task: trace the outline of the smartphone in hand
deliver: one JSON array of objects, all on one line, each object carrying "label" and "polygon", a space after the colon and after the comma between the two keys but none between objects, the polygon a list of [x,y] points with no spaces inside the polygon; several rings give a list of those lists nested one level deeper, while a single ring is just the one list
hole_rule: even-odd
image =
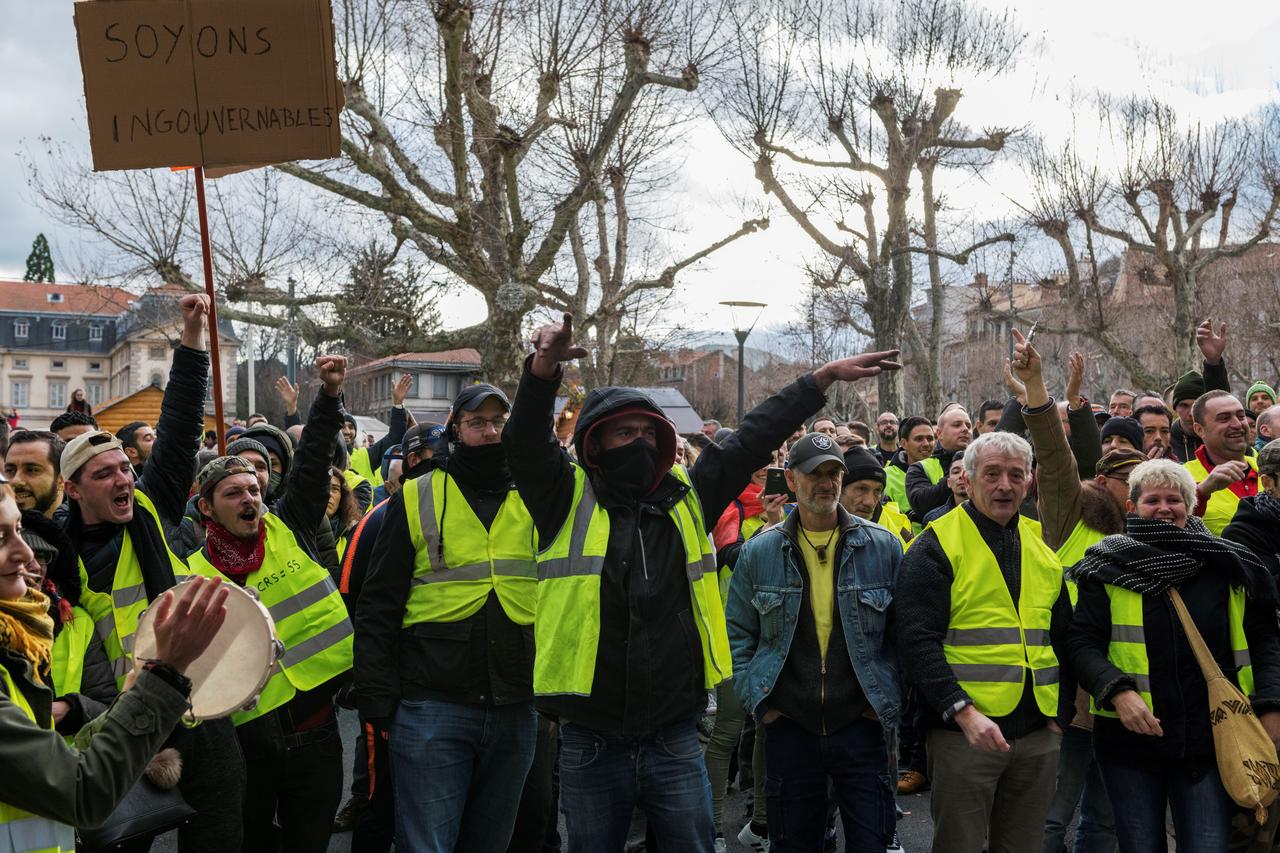
[{"label": "smartphone in hand", "polygon": [[787,485],[783,467],[771,467],[767,468],[766,482],[763,491],[763,495],[784,494],[788,496],[788,500],[794,502],[796,498]]}]

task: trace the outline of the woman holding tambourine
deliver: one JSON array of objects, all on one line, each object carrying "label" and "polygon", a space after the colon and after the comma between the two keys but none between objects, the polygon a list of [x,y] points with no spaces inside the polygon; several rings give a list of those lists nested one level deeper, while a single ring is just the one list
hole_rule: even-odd
[{"label": "woman holding tambourine", "polygon": [[197,578],[159,597],[155,620],[156,655],[105,714],[85,728],[94,730],[83,750],[71,746],[53,730],[49,667],[53,630],[46,596],[27,582],[27,565],[35,558],[20,534],[20,514],[9,485],[0,483],[0,766],[0,849],[75,851],[75,828],[101,824],[138,779],[149,760],[165,741],[187,708],[190,686],[183,672],[208,647],[224,620],[227,591],[219,581]]}]

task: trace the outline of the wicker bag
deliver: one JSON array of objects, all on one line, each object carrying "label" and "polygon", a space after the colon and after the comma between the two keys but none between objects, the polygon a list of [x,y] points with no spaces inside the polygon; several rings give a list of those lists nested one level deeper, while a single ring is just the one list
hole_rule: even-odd
[{"label": "wicker bag", "polygon": [[1208,690],[1208,703],[1217,763],[1222,782],[1228,794],[1236,804],[1251,811],[1259,824],[1266,824],[1269,805],[1275,800],[1280,782],[1280,762],[1275,745],[1254,713],[1248,699],[1223,673],[1204,642],[1177,590],[1170,589],[1169,594],[1206,681]]}]

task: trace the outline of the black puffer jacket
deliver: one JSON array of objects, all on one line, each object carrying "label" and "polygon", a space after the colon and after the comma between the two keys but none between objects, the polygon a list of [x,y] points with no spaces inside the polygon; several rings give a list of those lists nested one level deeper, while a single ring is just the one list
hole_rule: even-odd
[{"label": "black puffer jacket", "polygon": [[[608,487],[593,487],[610,516],[610,533],[601,580],[600,636],[591,696],[581,697],[542,697],[537,706],[545,713],[600,732],[639,737],[703,711],[706,700],[701,647],[692,610],[681,538],[667,512],[690,488],[668,472],[644,500],[630,505],[607,499]],[[561,379],[543,380],[529,372],[527,364],[503,438],[514,480],[537,526],[540,542],[550,543],[569,519],[574,488],[573,464],[551,429],[551,414]],[[730,438],[703,451],[690,474],[709,532],[729,503],[741,493],[754,471],[769,463],[771,455],[804,420],[820,411],[826,400],[811,376],[804,376],[750,411]],[[665,417],[651,399],[632,388],[595,389],[588,397],[575,430],[578,459],[584,459],[583,440],[595,423],[624,409],[641,409]],[[660,456],[670,464],[674,450],[660,442]]]},{"label": "black puffer jacket", "polygon": [[1280,580],[1280,503],[1264,494],[1241,498],[1235,515],[1223,532],[1223,538],[1245,546],[1262,560],[1273,578]]},{"label": "black puffer jacket", "polygon": [[[1131,732],[1116,718],[1094,716],[1094,741],[1097,752],[1121,760],[1126,758],[1163,760],[1212,756],[1214,748],[1205,680],[1168,596],[1144,596],[1143,619],[1149,660],[1154,714],[1160,721],[1163,737],[1152,737]],[[1070,658],[1081,687],[1088,691],[1104,710],[1113,710],[1110,700],[1117,691],[1135,684],[1107,658],[1112,622],[1106,584],[1087,578],[1078,585],[1079,594],[1068,643]],[[1226,677],[1238,685],[1226,617],[1229,588],[1226,573],[1207,567],[1179,586],[1179,591],[1203,639]],[[1252,697],[1255,713],[1280,710],[1280,642],[1277,638],[1274,603],[1260,606],[1251,600],[1246,605],[1244,626],[1254,672],[1255,692]]]}]

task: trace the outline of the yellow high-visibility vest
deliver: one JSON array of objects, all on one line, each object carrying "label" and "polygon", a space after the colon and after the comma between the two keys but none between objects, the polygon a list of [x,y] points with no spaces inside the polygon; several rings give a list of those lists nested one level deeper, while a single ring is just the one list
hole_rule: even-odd
[{"label": "yellow high-visibility vest", "polygon": [[[1229,488],[1222,488],[1210,495],[1206,505],[1206,509],[1202,520],[1212,533],[1220,536],[1234,516],[1239,506],[1240,498]],[[1211,473],[1196,456],[1184,464],[1184,468],[1190,472],[1198,485],[1203,482]],[[1255,473],[1258,470],[1256,456],[1246,456],[1245,461]]]},{"label": "yellow high-visibility vest", "polygon": [[[610,523],[608,512],[598,504],[584,469],[574,463],[575,488],[568,518],[552,543],[537,555],[539,585],[535,626],[534,692],[538,695],[570,694],[587,696],[591,694],[600,635],[600,584],[609,537]],[[733,674],[724,613],[718,585],[714,549],[707,533],[698,496],[691,487],[684,498],[667,511],[683,542],[692,609],[701,644],[704,669],[704,685],[710,689]],[[674,466],[671,473],[689,485],[688,473],[680,466]]]},{"label": "yellow high-visibility vest", "polygon": [[55,696],[61,696],[81,692],[85,656],[93,635],[94,622],[88,611],[75,605],[71,609],[72,619],[63,624],[53,643],[50,661],[50,675]]},{"label": "yellow high-visibility vest", "polygon": [[[508,618],[518,625],[532,625],[538,594],[535,552],[536,531],[531,516],[516,490],[509,491],[490,527],[486,529],[469,504],[453,477],[436,468],[428,475],[404,483],[404,506],[414,552],[414,572],[402,626],[426,622],[457,622],[479,612],[492,589]],[[441,548],[441,530],[445,539]]]},{"label": "yellow high-visibility vest", "polygon": [[1088,548],[1105,538],[1105,534],[1087,526],[1084,521],[1080,519],[1075,526],[1066,541],[1057,549],[1056,553],[1063,569],[1066,586],[1073,610],[1078,600],[1078,590],[1075,581],[1070,578],[1067,571],[1082,559]]},{"label": "yellow high-visibility vest", "polygon": [[1058,714],[1059,665],[1050,638],[1052,611],[1062,589],[1062,569],[1055,554],[1042,542],[1040,525],[1019,515],[1019,537],[1021,546],[1019,602],[1014,603],[994,554],[987,546],[969,513],[961,507],[930,524],[950,562],[953,574],[949,628],[943,643],[943,651],[961,687],[967,692],[978,710],[987,716],[1002,717],[1013,712],[1021,700],[1028,675],[1032,678],[1033,692],[1040,711],[1051,719]]}]

